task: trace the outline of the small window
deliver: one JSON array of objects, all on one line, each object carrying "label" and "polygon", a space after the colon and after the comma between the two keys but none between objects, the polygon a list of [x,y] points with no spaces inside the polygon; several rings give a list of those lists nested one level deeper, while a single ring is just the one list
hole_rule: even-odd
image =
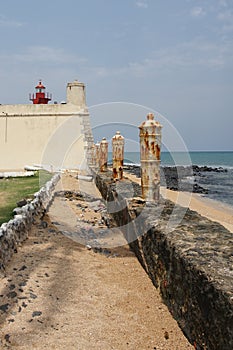
[{"label": "small window", "polygon": [[37,88],[36,91],[37,93],[41,93],[45,91],[44,90],[43,88]]}]

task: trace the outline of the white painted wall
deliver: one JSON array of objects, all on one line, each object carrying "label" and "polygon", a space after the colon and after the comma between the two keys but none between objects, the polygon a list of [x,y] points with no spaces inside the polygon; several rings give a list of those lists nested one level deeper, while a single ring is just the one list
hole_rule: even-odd
[{"label": "white painted wall", "polygon": [[[90,126],[86,126],[89,116],[85,104],[85,91],[80,90],[81,96],[78,97],[72,92],[73,86],[71,86],[71,95],[67,104],[29,105],[0,105],[0,170],[16,170],[23,169],[25,165],[41,164],[55,168],[63,168],[76,169],[85,167],[86,157],[86,150],[91,140]],[[77,104],[79,98],[82,102],[81,106]],[[76,81],[74,88],[77,94]],[[87,141],[87,134],[89,137]]]}]

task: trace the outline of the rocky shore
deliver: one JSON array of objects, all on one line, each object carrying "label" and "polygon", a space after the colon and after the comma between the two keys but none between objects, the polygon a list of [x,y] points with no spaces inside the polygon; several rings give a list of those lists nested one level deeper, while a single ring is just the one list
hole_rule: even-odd
[{"label": "rocky shore", "polygon": [[[211,172],[216,173],[224,173],[228,170],[221,167],[216,168],[205,166],[201,166],[193,165],[191,166],[179,166],[175,167],[171,166],[167,167],[161,166],[161,185],[171,190],[178,191],[183,191],[204,194],[208,194],[208,189],[203,187],[198,184],[198,178],[203,177],[207,174]],[[124,170],[137,176],[140,177],[140,167],[133,165],[124,165]]]}]

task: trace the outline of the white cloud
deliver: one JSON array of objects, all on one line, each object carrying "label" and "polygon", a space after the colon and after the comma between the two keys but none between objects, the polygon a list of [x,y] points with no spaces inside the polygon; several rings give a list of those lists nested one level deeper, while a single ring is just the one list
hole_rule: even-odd
[{"label": "white cloud", "polygon": [[10,19],[2,15],[0,15],[0,26],[5,27],[19,27],[23,26],[23,23],[15,20]]},{"label": "white cloud", "polygon": [[177,69],[186,69],[193,70],[202,68],[207,69],[221,69],[228,65],[232,65],[233,59],[233,42],[227,42],[219,44],[206,41],[196,39],[193,42],[185,43],[158,51],[149,57],[140,62],[131,62],[128,67],[132,74],[140,77],[153,74],[160,71],[168,72]]},{"label": "white cloud", "polygon": [[222,7],[228,7],[228,4],[226,0],[219,0],[219,5]]},{"label": "white cloud", "polygon": [[103,78],[109,76],[109,72],[107,68],[105,67],[98,67],[94,68],[94,71],[95,75],[99,78]]},{"label": "white cloud", "polygon": [[222,33],[226,34],[232,32],[233,32],[233,23],[231,24],[227,24],[222,27]]},{"label": "white cloud", "polygon": [[217,17],[219,20],[227,22],[233,22],[233,14],[231,10],[227,10],[229,11],[220,12]]},{"label": "white cloud", "polygon": [[140,8],[144,8],[144,9],[148,8],[148,3],[144,0],[140,0],[136,2],[136,6]]},{"label": "white cloud", "polygon": [[200,7],[196,6],[198,7],[193,7],[191,10],[191,16],[194,17],[198,18],[199,17],[203,17],[206,13],[202,7]]},{"label": "white cloud", "polygon": [[227,10],[223,12],[219,12],[217,19],[223,24],[221,29],[221,33],[229,33],[233,31],[233,12],[231,10]]},{"label": "white cloud", "polygon": [[12,58],[17,61],[32,63],[36,62],[47,63],[61,64],[66,63],[82,63],[86,61],[84,58],[66,52],[62,49],[44,46],[33,46],[26,49],[24,53],[15,54]]},{"label": "white cloud", "polygon": [[86,71],[86,75],[90,75],[92,79],[122,77],[152,78],[151,77],[161,73],[169,74],[176,71],[182,72],[183,71],[198,72],[202,69],[209,70],[219,70],[232,65],[233,59],[233,42],[227,42],[218,44],[200,39],[193,40],[195,41],[179,44],[179,45],[158,50],[150,55],[150,56],[141,61],[132,61],[125,65],[120,67],[102,67],[93,66],[91,67],[85,66]]},{"label": "white cloud", "polygon": [[233,42],[216,43],[197,38],[191,42],[187,42],[177,45],[158,50],[146,58],[140,61],[132,61],[125,65],[117,67],[85,66],[86,76],[90,74],[90,79],[109,78],[119,78],[126,77],[149,78],[156,76],[161,73],[169,74],[177,71],[181,73],[184,72],[197,72],[200,74],[201,69],[213,71],[220,70],[226,68],[232,67],[233,57]]}]

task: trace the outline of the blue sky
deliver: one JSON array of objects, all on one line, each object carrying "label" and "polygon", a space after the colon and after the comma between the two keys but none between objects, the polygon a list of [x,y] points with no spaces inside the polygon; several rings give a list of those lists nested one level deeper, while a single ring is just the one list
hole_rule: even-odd
[{"label": "blue sky", "polygon": [[[28,92],[34,92],[34,87],[41,78],[55,101],[65,100],[65,90],[67,82],[77,79],[85,83],[87,88],[87,106],[111,102],[135,103],[157,111],[167,118],[181,135],[190,150],[233,150],[233,0],[64,0],[37,1],[21,0],[1,1],[0,18],[0,33],[1,37],[0,56],[0,73],[1,79],[0,104],[28,103]],[[100,115],[90,108],[93,124],[98,124],[116,121],[137,125],[145,118],[145,114],[139,115],[128,111],[116,116],[112,108],[110,113]]]}]

